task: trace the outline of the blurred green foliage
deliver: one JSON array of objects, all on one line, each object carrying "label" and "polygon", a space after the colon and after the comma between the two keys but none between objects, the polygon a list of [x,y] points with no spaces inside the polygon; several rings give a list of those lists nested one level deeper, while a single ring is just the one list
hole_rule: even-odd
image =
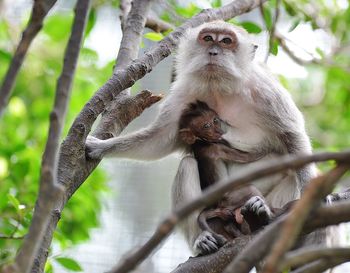
[{"label": "blurred green foliage", "polygon": [[[68,40],[73,17],[73,11],[61,13],[54,13],[47,18],[43,30],[36,38],[22,67],[17,79],[15,87],[4,116],[0,120],[0,217],[0,236],[20,238],[26,234],[30,223],[38,189],[41,159],[48,133],[49,115],[53,102],[57,79],[61,71],[64,51]],[[64,211],[53,241],[63,249],[88,239],[90,229],[98,225],[99,213],[101,209],[101,198],[106,190],[105,180],[102,172],[97,170],[89,178],[70,201]],[[63,135],[65,136],[73,120],[84,104],[107,79],[113,68],[113,62],[103,67],[97,67],[97,53],[90,49],[84,47],[81,52]],[[10,29],[9,23],[0,18],[0,79],[2,78],[10,62],[16,41],[12,41],[8,31],[1,31]],[[14,256],[22,240],[18,239],[6,239],[0,238],[0,265],[9,262]],[[67,269],[80,272],[80,266],[67,258],[56,257],[55,261]],[[96,20],[93,11],[90,16],[86,32],[86,37],[90,32]],[[53,270],[48,265],[47,270]]]},{"label": "blurred green foliage", "polygon": [[[0,238],[0,266],[13,258],[29,226],[37,193],[41,159],[48,131],[49,113],[53,104],[56,81],[61,71],[63,55],[73,18],[73,11],[51,13],[45,22],[44,28],[33,44],[19,74],[15,87],[5,114],[0,120],[0,237],[14,237],[10,239]],[[345,45],[344,50],[335,51],[330,60],[320,48],[316,49],[320,59],[318,63],[305,66],[308,72],[308,77],[304,79],[288,79],[281,76],[281,81],[290,91],[305,115],[308,129],[316,149],[329,150],[338,150],[348,148],[350,144],[350,86],[349,82],[350,8],[346,1],[306,0],[284,0],[279,3],[280,12],[284,15],[290,26],[288,31],[293,31],[301,24],[309,24],[314,30],[323,29],[336,40],[340,48]],[[101,197],[106,188],[103,175],[100,171],[95,171],[69,202],[64,211],[54,238],[55,242],[63,249],[88,239],[90,228],[98,226],[98,215],[101,208]],[[89,48],[82,48],[63,135],[65,135],[75,117],[84,104],[112,73],[113,61],[104,67],[97,67],[98,54]],[[4,75],[11,60],[18,36],[14,41],[11,24],[3,18],[0,18],[0,79]],[[174,0],[169,0],[160,17],[174,25],[178,25],[186,19],[198,13],[201,9],[193,3],[183,6]],[[238,23],[249,32],[256,34],[264,30],[271,30],[275,18],[277,5],[276,0],[272,0],[264,6],[262,19],[256,22],[233,19],[229,22]],[[87,26],[86,38],[90,33],[96,22],[96,9],[101,5],[119,6],[119,1],[111,1],[100,0],[94,2]],[[52,260],[56,261],[68,270],[81,271],[80,265],[66,257],[55,257],[47,263],[46,272],[52,272]],[[166,34],[158,34],[150,32],[144,37],[154,41],[160,40]],[[273,40],[269,51],[275,55],[280,53],[278,41]],[[221,0],[207,0],[212,7],[222,6]]]}]

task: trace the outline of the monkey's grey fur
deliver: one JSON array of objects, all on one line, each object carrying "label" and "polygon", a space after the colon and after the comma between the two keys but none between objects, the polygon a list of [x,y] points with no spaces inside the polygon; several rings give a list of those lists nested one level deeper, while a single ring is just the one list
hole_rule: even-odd
[{"label": "monkey's grey fur", "polygon": [[[93,158],[102,158],[106,153],[114,156],[145,160],[158,159],[182,148],[177,138],[179,118],[184,108],[191,102],[198,100],[204,101],[219,114],[220,118],[224,120],[231,126],[224,137],[233,147],[248,152],[264,152],[269,157],[281,154],[308,154],[312,151],[309,138],[305,130],[303,117],[293,101],[290,95],[270,73],[254,60],[254,46],[249,36],[243,29],[221,21],[203,24],[199,27],[187,31],[178,48],[176,71],[177,76],[171,87],[171,92],[164,100],[159,114],[155,121],[147,128],[131,134],[106,140],[100,140],[92,137],[88,138],[86,144],[89,156]],[[278,208],[299,197],[303,187],[316,174],[314,165],[310,164],[297,172],[290,171],[267,178],[255,185],[262,193],[271,207]],[[178,172],[174,182],[172,195],[174,207],[186,203],[201,194],[197,165],[195,159],[189,155],[181,160]],[[183,228],[187,239],[194,252],[203,252],[203,243],[211,246],[217,244],[208,232],[202,233],[197,224],[198,211],[183,223]],[[225,49],[217,50],[210,45],[206,46],[199,43],[197,39],[199,32],[204,29],[215,32],[234,32],[238,42],[234,50]],[[233,163],[222,167],[221,177],[233,173],[240,168],[249,168],[252,163],[242,165]]]}]

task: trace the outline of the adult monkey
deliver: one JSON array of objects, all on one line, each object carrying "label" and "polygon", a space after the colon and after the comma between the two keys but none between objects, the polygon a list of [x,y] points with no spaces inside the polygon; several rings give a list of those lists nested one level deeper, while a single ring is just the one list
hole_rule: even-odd
[{"label": "adult monkey", "polygon": [[[178,48],[176,71],[177,76],[171,87],[171,91],[164,101],[158,117],[149,127],[128,135],[105,140],[89,137],[86,143],[88,155],[92,158],[101,158],[106,155],[139,159],[157,159],[183,148],[178,138],[178,123],[182,112],[189,103],[199,100],[206,102],[224,120],[231,126],[223,137],[232,147],[246,152],[265,153],[269,156],[275,154],[306,154],[311,153],[310,141],[305,130],[303,117],[287,91],[263,68],[254,59],[255,47],[246,31],[238,27],[222,21],[216,21],[188,30],[185,34]],[[311,177],[315,176],[315,167],[311,164],[295,172],[289,172],[265,179],[256,185],[271,207],[279,208],[292,200],[299,198],[303,187]],[[186,156],[181,160],[173,188],[173,205],[176,207],[193,199],[201,194],[197,164],[193,156]],[[182,224],[186,237],[194,252],[202,253],[216,250],[219,244],[209,232],[200,230],[197,223],[198,213],[194,213]],[[236,170],[253,164],[232,164],[227,165],[221,165],[221,175],[225,176]]]}]

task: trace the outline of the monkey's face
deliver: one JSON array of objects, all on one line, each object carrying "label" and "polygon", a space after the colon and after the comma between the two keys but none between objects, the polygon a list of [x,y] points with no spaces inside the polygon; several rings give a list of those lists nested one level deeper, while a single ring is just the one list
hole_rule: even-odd
[{"label": "monkey's face", "polygon": [[222,82],[224,79],[229,80],[235,78],[240,78],[247,74],[247,71],[251,65],[255,50],[254,46],[245,30],[231,24],[221,21],[214,21],[216,22],[207,23],[197,28],[188,31],[188,32],[182,40],[179,46],[177,60],[177,75],[184,74],[194,76],[201,82],[207,80],[213,80],[218,79]]},{"label": "monkey's face", "polygon": [[222,56],[232,53],[236,51],[238,46],[238,42],[236,34],[231,30],[225,30],[217,28],[203,28],[199,33],[197,39],[198,43],[205,49],[206,53],[207,64],[205,65],[206,69],[216,69],[222,65]]},{"label": "monkey's face", "polygon": [[199,139],[209,142],[220,142],[222,138],[222,135],[225,133],[224,128],[224,123],[217,115],[214,111],[208,111],[204,113],[203,114],[203,115],[193,118],[192,122],[191,123],[191,130],[198,140]]}]

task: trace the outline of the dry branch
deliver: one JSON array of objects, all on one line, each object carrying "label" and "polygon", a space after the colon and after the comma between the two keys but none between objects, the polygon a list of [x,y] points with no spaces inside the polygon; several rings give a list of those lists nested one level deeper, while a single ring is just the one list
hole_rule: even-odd
[{"label": "dry branch", "polygon": [[286,255],[279,268],[282,271],[283,268],[294,268],[319,260],[319,259],[346,258],[350,261],[350,248],[343,247],[333,248],[320,249],[319,247],[306,247],[290,252]]},{"label": "dry branch", "polygon": [[184,205],[176,210],[161,222],[154,233],[146,243],[138,249],[129,254],[124,256],[116,267],[111,271],[114,273],[124,273],[129,271],[136,267],[141,262],[164,240],[179,222],[181,220],[188,216],[194,211],[212,204],[221,198],[225,193],[236,189],[257,179],[268,176],[287,169],[297,169],[311,162],[316,162],[335,159],[333,160],[344,162],[350,162],[350,151],[340,153],[321,153],[312,155],[296,156],[287,155],[276,159],[267,160],[260,162],[254,167],[244,168],[236,172],[236,174],[217,183],[203,192],[201,196],[189,203]]},{"label": "dry branch", "polygon": [[0,117],[1,117],[7,104],[12,90],[17,76],[24,59],[29,48],[32,42],[36,36],[43,26],[43,22],[47,14],[53,6],[58,0],[35,0],[33,6],[31,16],[29,20],[28,24],[25,30],[23,31],[21,39],[16,49],[15,53],[8,69],[2,83],[0,87]]}]

